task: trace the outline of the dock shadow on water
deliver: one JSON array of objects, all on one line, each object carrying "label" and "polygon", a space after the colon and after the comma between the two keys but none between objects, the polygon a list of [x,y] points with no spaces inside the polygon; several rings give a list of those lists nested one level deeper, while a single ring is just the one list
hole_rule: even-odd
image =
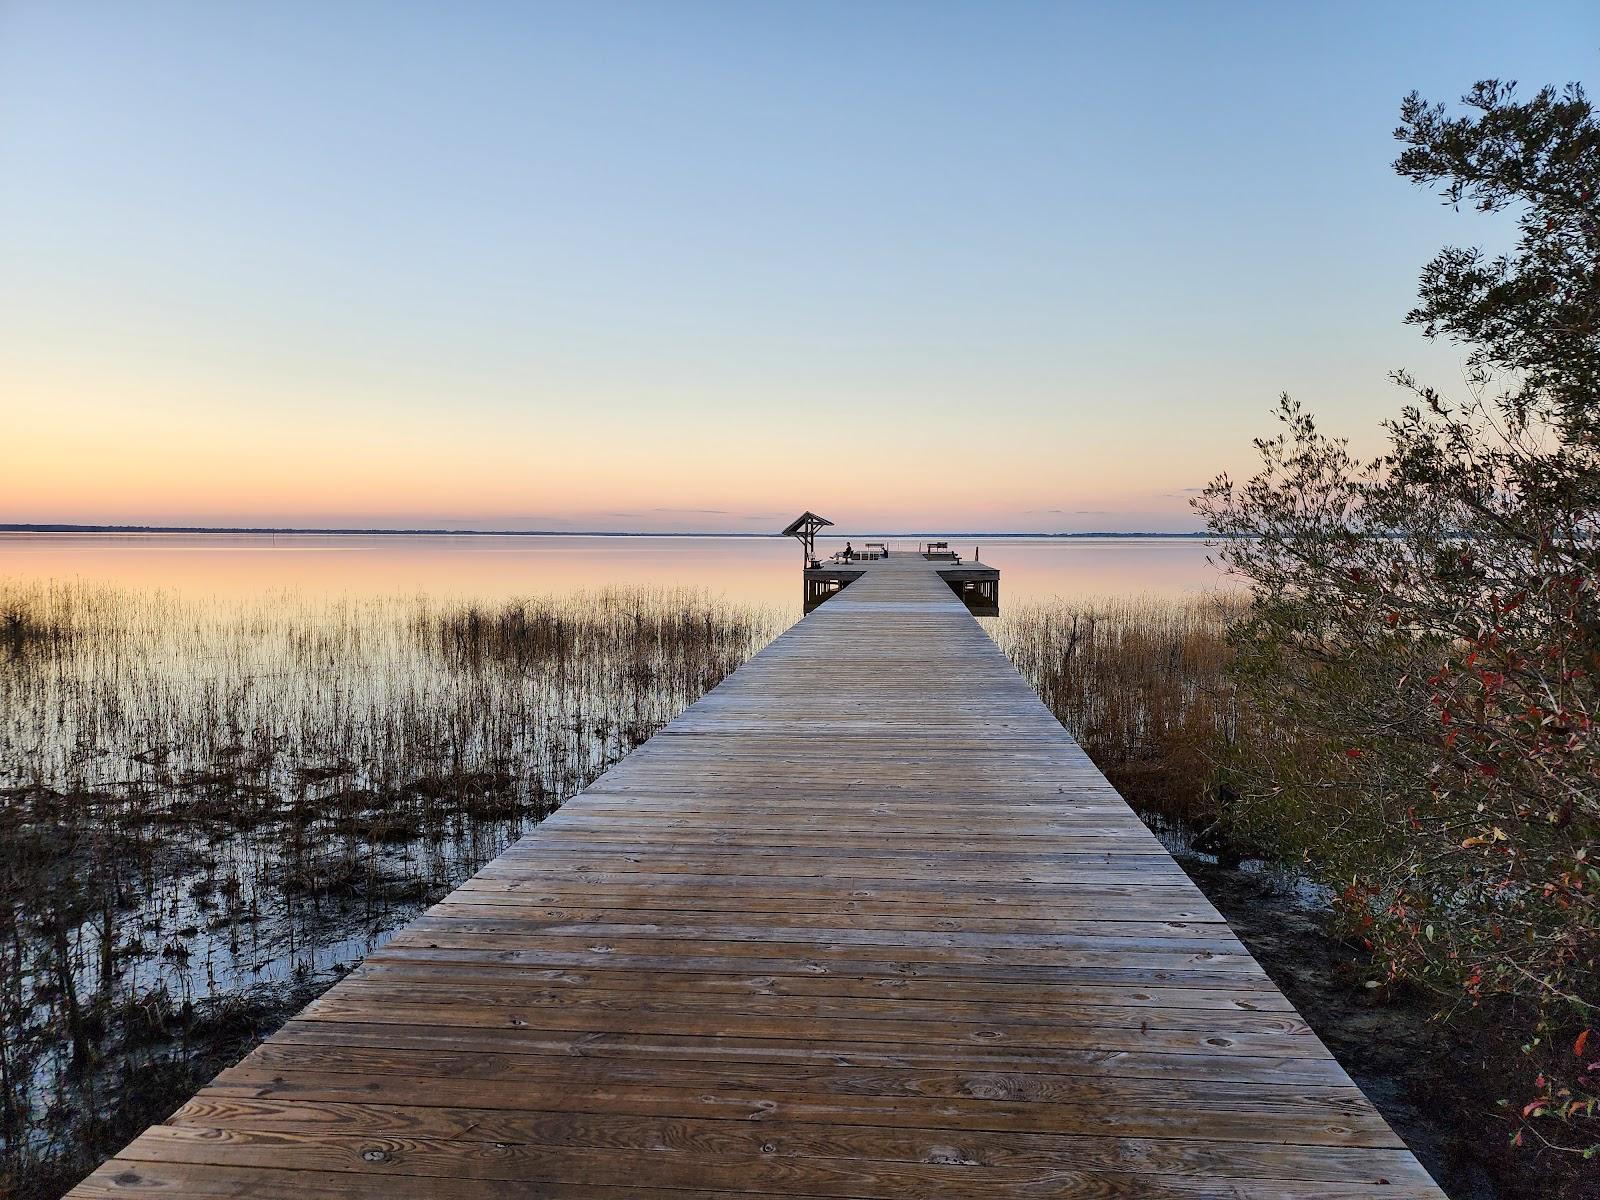
[{"label": "dock shadow on water", "polygon": [[728,604],[696,591],[625,589],[474,605],[418,598],[314,599],[289,594],[223,602],[82,583],[0,583],[0,1001],[0,1194],[55,1196],[317,994],[362,955],[645,739],[780,632],[791,614]]}]

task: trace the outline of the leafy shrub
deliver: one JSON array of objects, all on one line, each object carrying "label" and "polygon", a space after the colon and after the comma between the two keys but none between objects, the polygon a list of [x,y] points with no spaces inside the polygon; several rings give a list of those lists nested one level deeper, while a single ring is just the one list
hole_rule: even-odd
[{"label": "leafy shrub", "polygon": [[1507,1104],[1513,1139],[1591,1156],[1600,1153],[1600,1030],[1595,1029],[1600,980],[1600,492],[1600,126],[1577,85],[1517,103],[1511,86],[1489,80],[1464,97],[1470,113],[1456,118],[1412,95],[1402,106],[1400,173],[1484,212],[1514,211],[1519,235],[1515,251],[1490,259],[1477,249],[1447,248],[1425,270],[1413,325],[1466,347],[1470,395],[1459,404],[1397,372],[1416,400],[1386,425],[1388,451],[1362,462],[1285,396],[1279,436],[1258,441],[1261,471],[1242,485],[1220,476],[1197,502],[1232,569],[1252,584],[1253,606],[1234,632],[1241,697],[1263,724],[1240,749],[1230,822],[1245,835],[1312,861],[1339,887],[1344,916],[1394,978],[1422,984],[1450,1003],[1510,1002],[1527,1023],[1531,1082]]}]

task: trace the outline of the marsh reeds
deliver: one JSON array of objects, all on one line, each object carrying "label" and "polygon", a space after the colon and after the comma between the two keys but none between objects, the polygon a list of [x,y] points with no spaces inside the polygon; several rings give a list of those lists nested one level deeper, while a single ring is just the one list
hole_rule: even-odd
[{"label": "marsh reeds", "polygon": [[228,601],[64,583],[0,583],[0,1124],[5,1139],[0,1194],[51,1195],[202,1081],[208,1039],[252,1037],[291,1012],[390,931],[455,884],[706,691],[778,631],[780,614],[734,607],[693,591],[622,590],[477,605],[416,598],[310,599],[291,594]]},{"label": "marsh reeds", "polygon": [[1152,821],[1204,827],[1218,811],[1217,757],[1239,736],[1240,711],[1226,671],[1232,656],[1226,629],[1244,610],[1249,600],[1239,593],[1213,592],[1183,597],[1144,596],[1042,600],[1013,605],[989,627],[998,644],[1121,794]]}]

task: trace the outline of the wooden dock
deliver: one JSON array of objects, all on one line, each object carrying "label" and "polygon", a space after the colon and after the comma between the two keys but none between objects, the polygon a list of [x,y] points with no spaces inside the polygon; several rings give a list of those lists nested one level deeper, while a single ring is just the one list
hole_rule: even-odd
[{"label": "wooden dock", "polygon": [[1033,694],[929,562],[910,555],[880,561],[448,898],[412,923],[276,1035],[91,1176],[75,1196],[460,1198],[929,1197],[1270,1198],[1439,1197],[1443,1195],[1199,892]]},{"label": "wooden dock", "polygon": [[[922,558],[975,615],[993,616],[999,614],[999,570],[977,561],[976,555],[964,565],[954,553],[936,558]],[[802,572],[802,595],[803,611],[809,614],[876,566],[877,558],[860,558],[855,560],[808,563]]]}]

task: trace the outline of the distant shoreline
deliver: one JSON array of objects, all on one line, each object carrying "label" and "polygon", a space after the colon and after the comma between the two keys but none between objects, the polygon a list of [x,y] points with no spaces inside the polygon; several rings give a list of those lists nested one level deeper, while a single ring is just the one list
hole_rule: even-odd
[{"label": "distant shoreline", "polygon": [[[0,533],[83,534],[197,534],[242,535],[380,536],[521,537],[712,538],[774,539],[784,536],[776,532],[672,532],[577,530],[525,530],[401,528],[227,527],[0,523]],[[1199,540],[1214,536],[1203,532],[1102,531],[1049,533],[992,531],[867,531],[828,532],[820,537],[935,538],[953,539],[986,538],[1051,540],[1136,538]]]}]

